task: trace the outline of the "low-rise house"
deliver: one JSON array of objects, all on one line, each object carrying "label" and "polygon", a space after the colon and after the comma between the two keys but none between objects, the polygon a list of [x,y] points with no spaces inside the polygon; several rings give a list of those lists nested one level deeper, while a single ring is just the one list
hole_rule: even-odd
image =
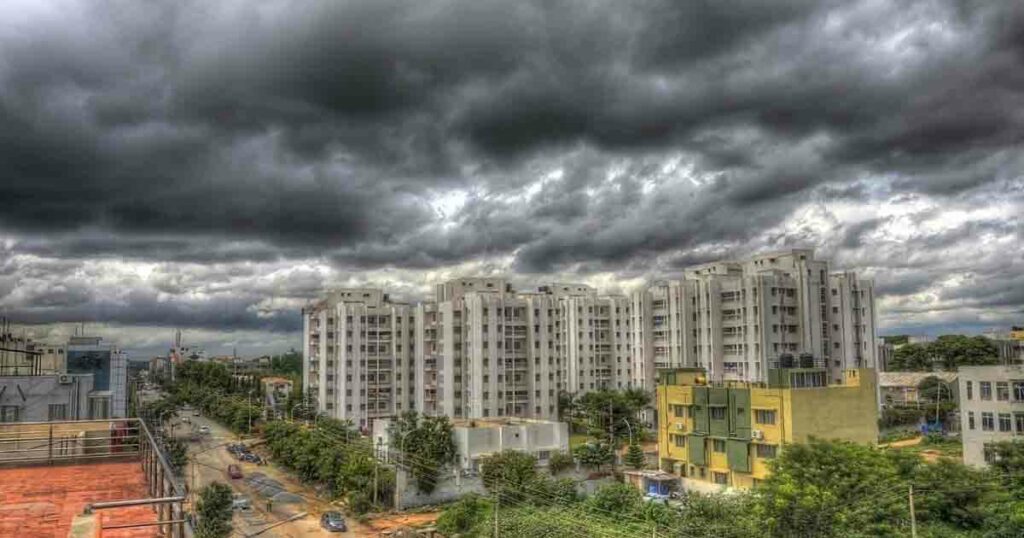
[{"label": "low-rise house", "polygon": [[828,370],[818,367],[769,369],[767,383],[709,382],[704,369],[686,368],[662,372],[656,395],[659,418],[659,454],[662,470],[680,476],[685,489],[710,492],[731,488],[748,489],[768,475],[768,462],[779,454],[786,444],[807,442],[810,438],[837,439],[870,444],[877,442],[878,432],[877,382],[874,369],[845,369],[841,383],[830,384]]},{"label": "low-rise house", "polygon": [[915,405],[923,401],[918,388],[925,379],[933,377],[940,378],[948,392],[942,389],[940,397],[943,401],[950,399],[955,401],[958,396],[957,383],[957,374],[953,372],[878,372],[878,378],[880,401],[881,406]]}]

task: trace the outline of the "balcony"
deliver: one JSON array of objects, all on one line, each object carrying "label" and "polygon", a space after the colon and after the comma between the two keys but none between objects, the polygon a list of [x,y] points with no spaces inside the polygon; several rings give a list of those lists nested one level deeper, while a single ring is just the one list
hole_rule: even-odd
[{"label": "balcony", "polygon": [[[81,536],[119,535],[129,531],[131,536],[183,538],[192,534],[191,526],[186,520],[183,505],[186,499],[183,488],[175,481],[174,474],[146,426],[139,419],[115,419],[109,420],[5,423],[0,425],[0,482],[4,487],[4,504],[15,509],[0,512],[0,529],[16,530],[19,536],[70,536],[72,525]],[[45,516],[36,512],[28,506],[46,506]]]}]

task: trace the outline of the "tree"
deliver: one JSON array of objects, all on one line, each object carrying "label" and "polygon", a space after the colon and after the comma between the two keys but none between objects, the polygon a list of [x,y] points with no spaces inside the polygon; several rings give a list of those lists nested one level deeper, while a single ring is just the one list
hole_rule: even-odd
[{"label": "tree", "polygon": [[225,538],[231,534],[232,530],[231,520],[232,516],[232,491],[230,487],[220,482],[214,482],[200,491],[196,511],[198,519],[198,523],[195,534],[197,538]]},{"label": "tree", "polygon": [[808,443],[788,445],[770,464],[771,474],[759,487],[759,515],[773,536],[810,538],[840,536],[902,536],[902,527],[908,516],[905,497],[899,494],[907,488],[900,478],[895,464],[877,449],[844,441],[831,442],[812,440]]},{"label": "tree", "polygon": [[990,365],[998,364],[998,348],[989,339],[982,336],[969,337],[962,335],[946,335],[938,337],[935,341],[928,344],[929,351],[941,364],[946,371],[955,371],[960,366]]},{"label": "tree", "polygon": [[625,463],[634,469],[643,469],[646,465],[646,458],[642,449],[635,441],[633,444],[629,445],[625,459]]},{"label": "tree", "polygon": [[1024,501],[1024,442],[1002,441],[994,443],[987,444],[985,448],[988,453],[991,468],[1001,480],[1004,487],[1009,491],[1019,500]]},{"label": "tree", "polygon": [[447,508],[437,519],[437,530],[444,536],[466,535],[476,526],[485,520],[492,510],[490,501],[473,494],[468,494]]},{"label": "tree", "polygon": [[887,369],[891,371],[932,371],[933,356],[928,344],[920,344],[914,343],[904,345],[895,350],[892,358],[887,365]]},{"label": "tree", "polygon": [[447,416],[423,416],[413,411],[407,411],[392,422],[389,428],[389,435],[393,445],[388,448],[401,450],[399,457],[403,464],[407,460],[405,452],[415,447],[415,458],[408,467],[411,474],[416,482],[417,489],[428,494],[436,488],[441,468],[455,461],[456,449],[452,436],[453,428]]},{"label": "tree", "polygon": [[536,457],[527,453],[516,451],[504,451],[504,452],[481,459],[481,478],[486,489],[493,494],[498,496],[502,499],[517,500],[522,500],[529,497],[528,490],[530,486],[538,477]]},{"label": "tree", "polygon": [[944,400],[948,401],[953,399],[953,394],[952,390],[946,382],[936,376],[928,376],[921,381],[917,387],[919,397],[934,402]]},{"label": "tree", "polygon": [[575,462],[571,454],[566,452],[558,451],[552,453],[549,459],[548,467],[549,471],[552,475],[556,475],[573,467]]},{"label": "tree", "polygon": [[574,450],[574,456],[582,465],[599,470],[602,465],[614,462],[614,453],[610,445],[603,443],[592,443],[579,444]]},{"label": "tree", "polygon": [[610,434],[614,440],[628,439],[632,436],[638,439],[641,435],[639,415],[650,403],[651,399],[650,393],[639,389],[629,389],[624,391],[606,390],[600,390],[587,393],[577,399],[577,405],[581,413],[586,419],[589,434],[593,437],[604,437]]},{"label": "tree", "polygon": [[997,484],[988,473],[972,469],[960,463],[947,460],[940,460],[935,463],[922,464],[916,467],[910,476],[918,493],[915,497],[915,506],[919,520],[943,522],[961,529],[977,529],[983,525],[986,515],[986,506],[995,500],[994,497],[997,493]]}]

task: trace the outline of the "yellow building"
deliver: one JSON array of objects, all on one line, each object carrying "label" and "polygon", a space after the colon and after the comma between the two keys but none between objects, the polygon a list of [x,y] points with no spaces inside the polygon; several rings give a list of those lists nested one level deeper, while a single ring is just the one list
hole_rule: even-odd
[{"label": "yellow building", "polygon": [[876,376],[874,369],[845,370],[842,383],[829,385],[827,371],[822,368],[790,368],[768,370],[768,383],[709,383],[703,370],[690,368],[662,372],[657,389],[657,405],[659,416],[659,454],[662,470],[681,476],[686,489],[713,491],[724,487],[749,488],[768,475],[767,462],[777,456],[785,444],[806,442],[810,438],[835,439],[874,444],[878,438]]},{"label": "yellow building", "polygon": [[1020,341],[1024,341],[1024,326],[1013,326],[1010,333],[1010,339]]}]

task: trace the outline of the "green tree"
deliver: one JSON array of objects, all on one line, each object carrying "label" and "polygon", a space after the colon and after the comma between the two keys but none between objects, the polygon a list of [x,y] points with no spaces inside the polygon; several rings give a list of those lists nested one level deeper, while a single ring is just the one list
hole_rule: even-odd
[{"label": "green tree", "polygon": [[991,468],[1001,480],[1003,486],[1018,499],[1024,501],[1024,442],[1002,441],[985,445],[991,462]]},{"label": "green tree", "polygon": [[415,450],[415,459],[408,467],[410,473],[416,482],[416,488],[429,495],[436,487],[441,469],[455,461],[456,449],[452,436],[453,428],[447,416],[423,416],[413,411],[407,411],[394,420],[389,427],[389,435],[392,442],[390,449],[398,453],[399,462],[406,462],[406,452]]},{"label": "green tree", "polygon": [[195,533],[197,538],[225,538],[231,534],[232,530],[231,520],[232,516],[232,491],[230,487],[220,482],[215,482],[200,490],[196,511],[198,522]]},{"label": "green tree", "polygon": [[782,537],[797,536],[807,538],[842,536],[862,537],[902,536],[902,522],[907,520],[907,506],[902,492],[907,488],[900,479],[896,465],[879,450],[849,442],[830,442],[813,440],[808,443],[788,445],[770,464],[771,474],[759,487],[759,514],[772,536]]},{"label": "green tree", "polygon": [[998,348],[989,339],[982,336],[945,335],[938,337],[935,341],[928,344],[929,350],[934,357],[939,360],[943,368],[948,371],[954,371],[961,366],[989,365],[998,364]]},{"label": "green tree", "polygon": [[600,470],[603,465],[612,463],[614,460],[614,452],[608,444],[591,442],[579,445],[574,450],[574,457],[584,466],[598,470]]},{"label": "green tree", "polygon": [[634,442],[633,444],[629,445],[626,456],[625,456],[624,460],[626,464],[634,469],[643,469],[646,465],[646,458],[642,449],[639,445]]},{"label": "green tree", "polygon": [[629,389],[624,391],[606,390],[601,390],[589,392],[578,398],[576,404],[580,413],[585,418],[589,434],[593,437],[606,437],[610,435],[616,440],[633,437],[637,439],[641,438],[639,414],[650,405],[651,397],[650,393],[640,389]]},{"label": "green tree", "polygon": [[516,451],[504,451],[504,452],[481,459],[481,478],[486,490],[502,499],[517,500],[522,500],[530,496],[528,490],[538,477],[536,457],[528,453]]},{"label": "green tree", "polygon": [[469,535],[473,528],[485,522],[492,509],[492,503],[488,500],[474,494],[469,494],[445,509],[443,513],[437,518],[437,529],[443,536]]},{"label": "green tree", "polygon": [[549,459],[548,467],[549,471],[552,475],[556,475],[573,467],[575,463],[571,454],[566,452],[558,451],[552,453]]},{"label": "green tree", "polygon": [[986,515],[986,504],[995,501],[997,484],[989,473],[975,470],[960,463],[947,460],[939,460],[938,462],[921,464],[914,469],[910,477],[918,493],[915,498],[915,506],[918,518],[922,521],[931,521],[947,523],[960,529],[977,529],[983,525]]},{"label": "green tree", "polygon": [[920,344],[914,343],[904,345],[895,350],[892,357],[887,366],[888,371],[932,371],[933,356],[928,344]]}]

